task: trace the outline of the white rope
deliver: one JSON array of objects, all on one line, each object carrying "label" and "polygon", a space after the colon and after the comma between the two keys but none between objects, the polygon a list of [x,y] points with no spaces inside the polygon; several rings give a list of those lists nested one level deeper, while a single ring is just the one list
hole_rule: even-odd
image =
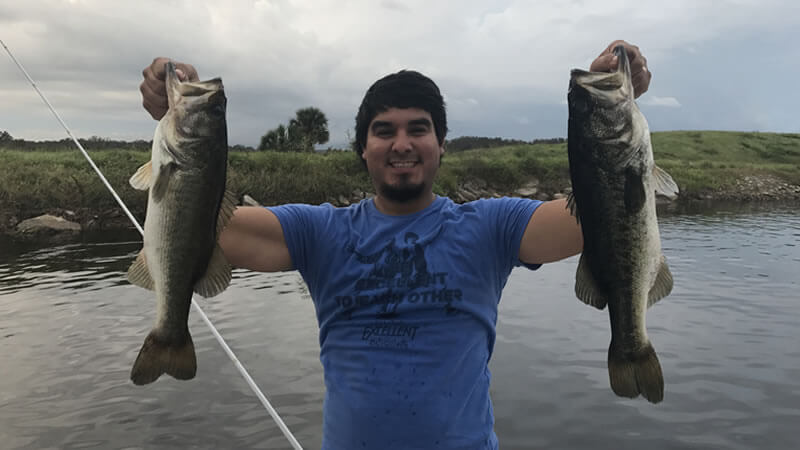
[{"label": "white rope", "polygon": [[[209,328],[223,349],[267,411],[274,420],[295,450],[302,450],[301,446],[273,407],[231,349],[193,297],[192,304],[197,312]],[[85,150],[53,107],[24,68],[14,56],[4,42],[0,39],[0,45],[2,45],[13,61],[22,72],[79,149],[139,232],[143,235],[143,229],[130,211]]]}]

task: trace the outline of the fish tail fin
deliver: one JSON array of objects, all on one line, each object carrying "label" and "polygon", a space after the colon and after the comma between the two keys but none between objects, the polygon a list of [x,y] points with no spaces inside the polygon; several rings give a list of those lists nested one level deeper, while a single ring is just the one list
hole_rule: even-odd
[{"label": "fish tail fin", "polygon": [[132,368],[130,378],[137,385],[143,385],[151,383],[158,379],[162,374],[166,373],[177,379],[186,380],[194,378],[197,366],[194,347],[191,336],[187,330],[185,339],[180,342],[172,342],[163,338],[153,329],[146,338]]},{"label": "fish tail fin", "polygon": [[625,352],[615,346],[612,340],[608,355],[608,368],[611,387],[616,395],[630,398],[634,398],[641,394],[651,403],[658,403],[663,400],[664,383],[661,366],[652,344],[648,342],[645,347],[636,352]]}]

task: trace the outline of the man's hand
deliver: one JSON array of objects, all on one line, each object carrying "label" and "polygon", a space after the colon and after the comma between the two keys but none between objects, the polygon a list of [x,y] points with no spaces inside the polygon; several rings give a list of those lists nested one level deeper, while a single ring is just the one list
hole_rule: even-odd
[{"label": "man's hand", "polygon": [[[166,73],[166,63],[171,59],[163,57],[156,57],[152,63],[143,70],[144,81],[140,85],[144,107],[154,119],[159,120],[165,115],[168,108],[168,102],[165,83]],[[199,81],[197,72],[192,65],[172,61],[175,65],[177,75],[181,81]]]},{"label": "man's hand", "polygon": [[617,58],[613,53],[613,49],[619,45],[624,45],[629,59],[634,89],[634,97],[637,98],[648,90],[652,75],[647,66],[647,60],[642,54],[637,46],[628,43],[622,40],[616,40],[609,45],[592,63],[590,67],[590,71],[605,72],[615,70],[618,62]]}]

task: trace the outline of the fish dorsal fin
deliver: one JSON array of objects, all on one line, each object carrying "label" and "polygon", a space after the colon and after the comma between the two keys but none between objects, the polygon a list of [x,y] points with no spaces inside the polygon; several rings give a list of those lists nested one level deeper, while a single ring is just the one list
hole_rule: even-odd
[{"label": "fish dorsal fin", "polygon": [[674,200],[679,195],[679,189],[677,185],[670,175],[665,171],[657,166],[654,165],[653,170],[653,176],[655,191],[656,194],[669,198],[670,200]]},{"label": "fish dorsal fin", "polygon": [[648,299],[648,307],[650,307],[661,299],[669,295],[673,287],[673,277],[666,262],[666,258],[662,254],[659,267],[654,284],[649,292]]},{"label": "fish dorsal fin", "polygon": [[576,218],[576,222],[580,224],[580,219],[578,213],[577,205],[575,200],[574,191],[568,194],[566,207],[570,212],[570,214]]},{"label": "fish dorsal fin", "polygon": [[576,277],[575,292],[577,297],[586,304],[593,306],[601,310],[604,309],[607,303],[607,299],[597,286],[595,281],[591,273],[589,265],[583,254],[580,257]]},{"label": "fish dorsal fin", "polygon": [[220,246],[217,244],[214,248],[205,273],[203,277],[194,285],[194,292],[206,298],[216,296],[227,288],[231,280],[231,267],[224,255]]},{"label": "fish dorsal fin", "polygon": [[230,221],[236,208],[237,198],[232,192],[225,190],[220,204],[217,221],[215,237],[218,239],[221,232]]},{"label": "fish dorsal fin", "polygon": [[130,179],[129,182],[131,186],[135,189],[140,190],[147,190],[151,187],[152,179],[152,161],[149,161],[139,168]]},{"label": "fish dorsal fin", "polygon": [[155,290],[154,282],[151,276],[145,260],[144,249],[137,256],[137,257],[128,270],[127,276],[130,283],[149,290]]}]

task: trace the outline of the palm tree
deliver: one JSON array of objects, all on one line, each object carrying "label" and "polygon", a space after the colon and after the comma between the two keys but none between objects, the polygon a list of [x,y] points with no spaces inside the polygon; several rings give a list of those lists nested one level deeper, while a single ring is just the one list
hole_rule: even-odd
[{"label": "palm tree", "polygon": [[285,126],[281,124],[276,128],[268,131],[261,139],[260,145],[258,146],[258,150],[291,151],[290,144],[291,140]]},{"label": "palm tree", "polygon": [[326,115],[320,109],[313,107],[308,107],[296,110],[296,117],[290,120],[288,130],[288,134],[291,140],[297,139],[297,143],[301,151],[314,152],[314,144],[325,144],[329,139],[329,134]]}]

